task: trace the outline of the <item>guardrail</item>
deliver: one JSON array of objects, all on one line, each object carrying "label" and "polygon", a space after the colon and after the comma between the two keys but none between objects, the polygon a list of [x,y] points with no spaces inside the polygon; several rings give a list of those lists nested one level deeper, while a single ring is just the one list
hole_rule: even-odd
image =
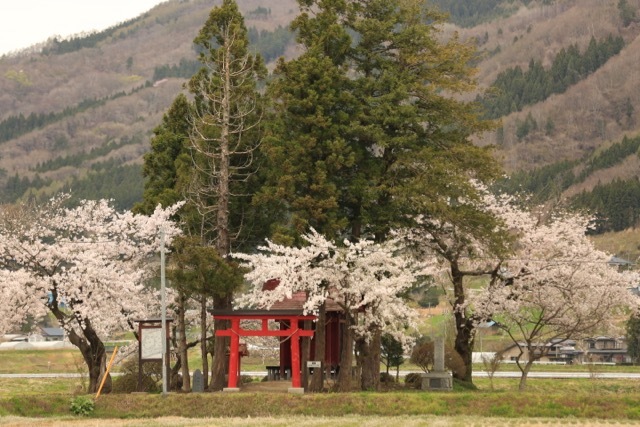
[{"label": "guardrail", "polygon": [[[533,364],[540,365],[567,365],[567,361],[534,361]],[[500,363],[509,364],[516,364],[516,360],[504,360]],[[527,360],[522,360],[519,362],[523,363],[527,363]]]}]

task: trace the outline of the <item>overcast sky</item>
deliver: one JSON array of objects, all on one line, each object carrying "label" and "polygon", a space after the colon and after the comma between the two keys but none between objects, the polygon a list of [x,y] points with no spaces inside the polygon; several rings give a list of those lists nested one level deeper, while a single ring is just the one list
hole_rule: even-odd
[{"label": "overcast sky", "polygon": [[79,33],[95,30],[101,30],[137,16],[149,10],[154,6],[167,0],[0,0],[0,55],[45,41],[51,36],[58,35],[63,37]]}]

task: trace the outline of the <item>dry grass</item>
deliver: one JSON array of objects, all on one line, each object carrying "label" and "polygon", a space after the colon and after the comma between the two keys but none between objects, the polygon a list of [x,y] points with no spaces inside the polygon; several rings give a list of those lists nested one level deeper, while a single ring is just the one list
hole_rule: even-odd
[{"label": "dry grass", "polygon": [[600,249],[619,256],[633,262],[640,262],[640,229],[632,229],[619,232],[613,233],[607,233],[593,237],[596,246]]},{"label": "dry grass", "polygon": [[0,373],[76,373],[85,365],[79,350],[73,350],[7,350],[0,352],[0,357],[2,361],[0,364]]},{"label": "dry grass", "polygon": [[0,425],[20,427],[33,426],[62,427],[73,426],[112,427],[253,427],[263,426],[267,427],[276,426],[334,427],[338,426],[345,427],[387,427],[392,426],[415,427],[421,426],[440,427],[480,427],[523,426],[532,427],[574,425],[589,427],[620,425],[636,425],[636,423],[623,421],[613,422],[594,420],[563,420],[540,418],[510,419],[498,418],[415,416],[385,417],[348,416],[346,417],[292,417],[274,418],[270,417],[250,418],[211,418],[199,419],[176,417],[162,417],[151,419],[138,419],[130,420],[112,419],[92,420],[68,418],[53,420],[13,417],[0,418]]}]

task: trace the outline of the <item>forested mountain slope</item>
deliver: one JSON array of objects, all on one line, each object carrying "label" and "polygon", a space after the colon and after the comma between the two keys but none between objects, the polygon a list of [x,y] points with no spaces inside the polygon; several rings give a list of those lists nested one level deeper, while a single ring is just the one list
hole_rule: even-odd
[{"label": "forested mountain slope", "polygon": [[[479,137],[479,144],[495,144],[510,177],[503,185],[509,191],[528,191],[538,203],[553,199],[600,216],[599,231],[618,231],[638,226],[640,219],[640,162],[637,139],[640,134],[640,75],[637,71],[640,55],[639,22],[640,2],[621,0],[602,1],[595,0],[531,2],[513,14],[493,19],[470,28],[451,27],[447,31],[458,31],[464,37],[475,37],[483,56],[478,64],[480,83],[489,92],[480,98],[488,109],[488,116],[500,120],[498,131]],[[503,103],[511,101],[511,105],[492,105],[491,98]]]},{"label": "forested mountain slope", "polygon": [[[140,199],[142,189],[140,169],[142,154],[148,149],[150,136],[173,99],[181,90],[186,75],[193,70],[196,57],[192,42],[208,16],[209,12],[218,2],[210,0],[172,1],[163,3],[140,17],[94,35],[81,35],[70,41],[50,40],[30,50],[0,58],[0,188],[4,187],[0,200],[10,203],[29,189],[48,192],[71,188],[85,197],[90,197],[92,190],[98,196],[115,197],[122,207],[131,206],[131,194]],[[272,37],[282,35],[282,29],[297,13],[297,6],[293,0],[270,2],[262,0],[244,0],[239,3],[258,46],[261,38],[271,38],[263,48],[273,56],[281,56],[285,49],[293,49],[291,33],[285,31],[285,43]],[[125,185],[119,190],[108,187]],[[283,47],[274,52],[273,45]]]},{"label": "forested mountain slope", "polygon": [[[487,94],[478,93],[478,99],[486,106],[488,116],[499,121],[498,131],[477,137],[478,144],[494,144],[507,172],[514,176],[504,188],[530,190],[541,199],[581,196],[570,201],[597,211],[608,203],[604,201],[623,191],[631,192],[624,199],[633,199],[640,168],[640,161],[632,143],[640,134],[640,18],[640,0],[434,0],[430,3],[451,12],[451,22],[442,29],[443,38],[458,33],[461,38],[474,40],[478,47],[478,81]],[[30,50],[0,58],[0,200],[8,203],[30,192],[45,194],[61,189],[71,189],[81,197],[113,197],[121,207],[128,207],[140,197],[143,185],[139,167],[153,130],[196,66],[192,42],[217,0],[169,0],[136,19],[118,25],[101,33],[80,36],[68,41],[48,41]],[[254,45],[271,62],[280,55],[293,56],[298,51],[286,26],[299,11],[295,0],[238,0]],[[603,230],[622,229],[637,225],[640,207],[626,206],[627,219],[615,227],[608,225]],[[596,200],[588,192],[597,187]]]},{"label": "forested mountain slope", "polygon": [[[592,39],[599,41],[609,37],[621,37],[625,43],[619,54],[614,55],[592,73],[583,77],[561,94],[554,94],[545,100],[502,118],[503,132],[485,137],[483,141],[498,144],[504,154],[507,170],[514,170],[542,165],[560,159],[574,159],[590,153],[603,144],[620,140],[623,135],[635,135],[640,125],[636,112],[640,98],[640,76],[636,70],[640,53],[640,27],[636,21],[625,27],[616,0],[607,1],[593,0],[568,1],[555,1],[548,5],[531,3],[528,8],[522,8],[514,15],[460,31],[466,37],[477,37],[486,56],[479,64],[479,81],[489,88],[501,72],[516,67],[526,70],[532,60],[539,62],[546,69],[550,69],[554,59],[564,49],[576,46],[580,52],[586,52]],[[539,128],[522,139],[516,136],[518,124],[524,122],[530,112]],[[550,119],[553,123],[553,132],[546,132],[545,125]],[[627,118],[627,107],[633,111]],[[637,8],[638,2],[631,1]]]}]

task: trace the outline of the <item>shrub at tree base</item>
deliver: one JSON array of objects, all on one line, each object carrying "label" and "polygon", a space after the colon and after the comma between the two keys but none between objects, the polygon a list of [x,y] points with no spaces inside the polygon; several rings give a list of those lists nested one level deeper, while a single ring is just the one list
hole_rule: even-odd
[{"label": "shrub at tree base", "polygon": [[252,383],[254,378],[248,375],[241,375],[240,378],[241,385],[242,384]]},{"label": "shrub at tree base", "polygon": [[113,381],[112,391],[115,393],[129,393],[138,391],[157,392],[161,390],[159,383],[162,377],[161,362],[146,362],[142,364],[143,371],[141,388],[138,388],[138,360],[133,358],[125,361],[123,365],[123,375],[116,377]]},{"label": "shrub at tree base", "polygon": [[83,416],[88,416],[93,413],[95,408],[95,404],[92,398],[87,396],[78,396],[70,400],[71,402],[70,409],[73,414]]},{"label": "shrub at tree base", "polygon": [[[411,362],[419,366],[423,371],[428,372],[433,371],[434,359],[434,343],[430,341],[416,345],[411,356]],[[445,367],[453,372],[454,376],[458,378],[463,377],[466,369],[464,362],[459,354],[451,346],[447,345],[445,347]]]},{"label": "shrub at tree base", "polygon": [[410,373],[405,376],[405,385],[409,388],[413,388],[417,389],[421,388],[422,378],[421,374],[417,373]]},{"label": "shrub at tree base", "polygon": [[395,383],[395,378],[390,374],[385,372],[381,372],[383,373],[380,373],[380,382],[383,383]]}]

